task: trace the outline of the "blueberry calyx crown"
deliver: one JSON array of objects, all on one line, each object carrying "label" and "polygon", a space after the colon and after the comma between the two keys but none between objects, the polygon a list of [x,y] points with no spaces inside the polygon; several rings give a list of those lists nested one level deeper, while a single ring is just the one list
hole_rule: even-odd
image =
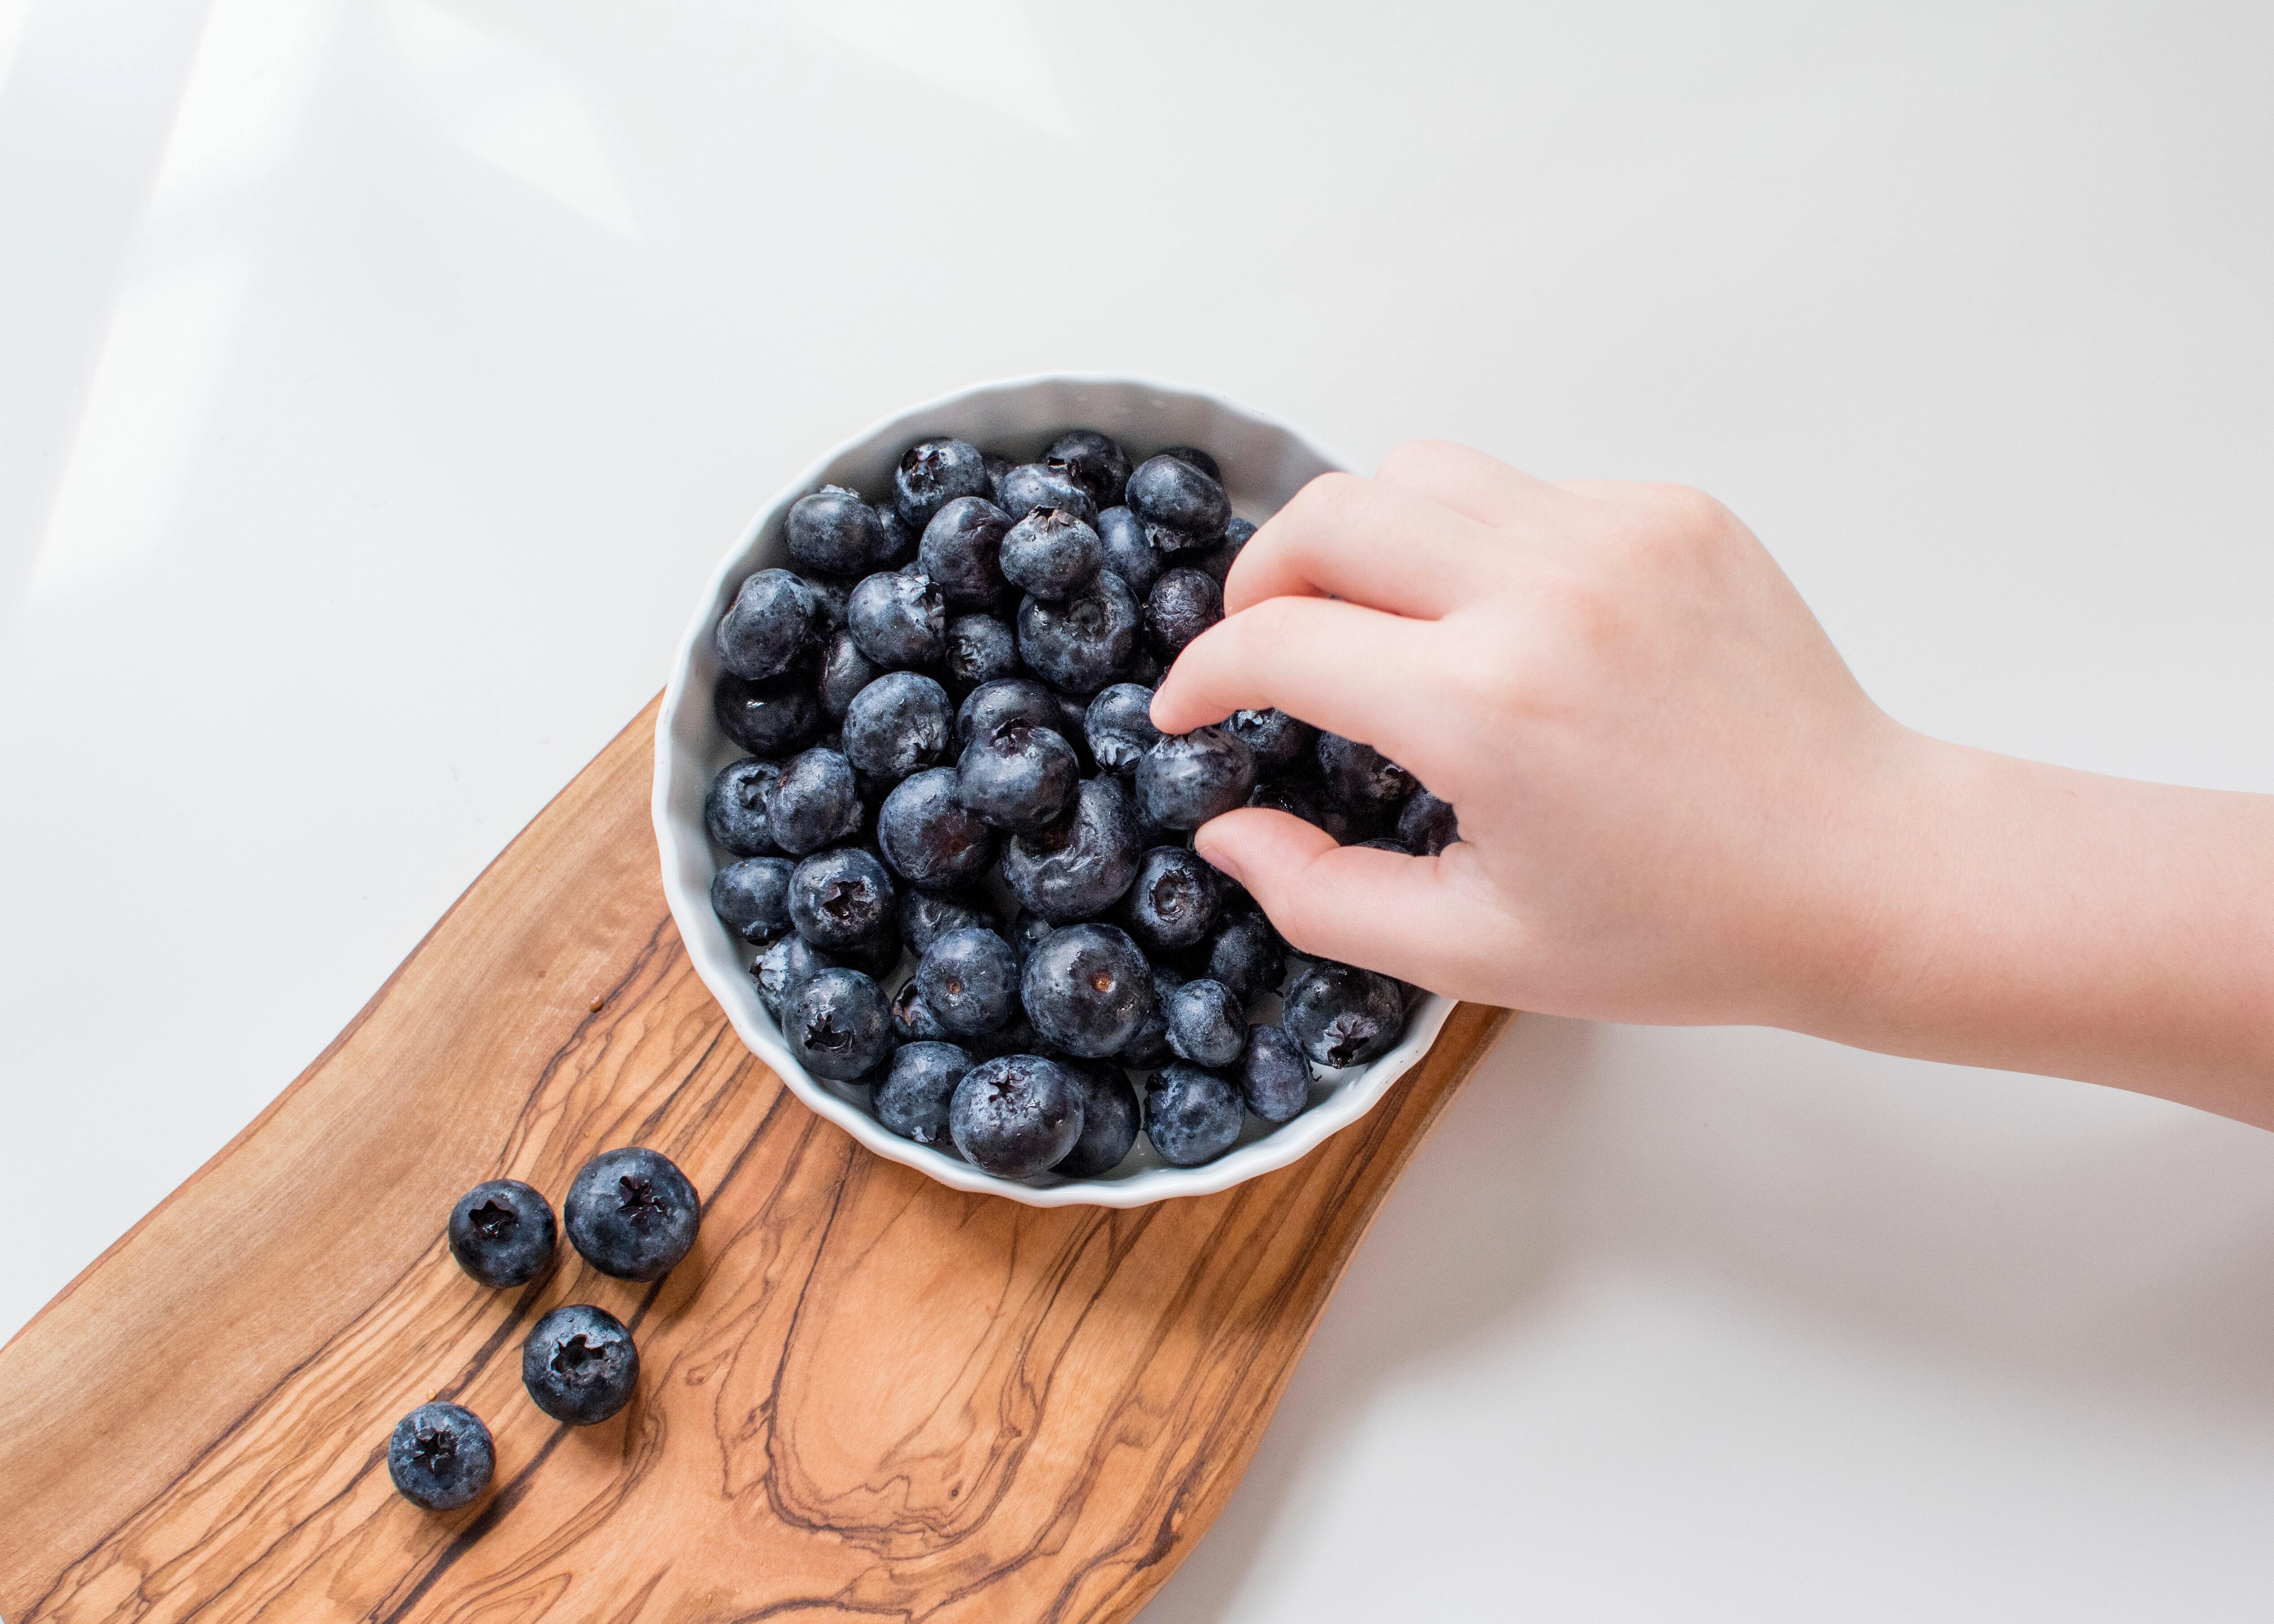
[{"label": "blueberry calyx crown", "polygon": [[421,1464],[432,1469],[439,1469],[443,1462],[455,1459],[457,1452],[456,1438],[449,1432],[437,1428],[422,1427],[416,1432],[412,1445],[412,1453]]},{"label": "blueberry calyx crown", "polygon": [[471,1226],[487,1239],[499,1240],[515,1232],[519,1226],[519,1214],[493,1198],[469,1212],[468,1218]]},{"label": "blueberry calyx crown", "polygon": [[555,1372],[572,1380],[579,1378],[586,1369],[605,1357],[604,1350],[591,1344],[584,1335],[579,1333],[566,1339],[555,1350],[551,1363]]},{"label": "blueberry calyx crown", "polygon": [[649,1178],[626,1174],[619,1179],[620,1212],[637,1222],[649,1220],[664,1213],[663,1204],[656,1195]]}]

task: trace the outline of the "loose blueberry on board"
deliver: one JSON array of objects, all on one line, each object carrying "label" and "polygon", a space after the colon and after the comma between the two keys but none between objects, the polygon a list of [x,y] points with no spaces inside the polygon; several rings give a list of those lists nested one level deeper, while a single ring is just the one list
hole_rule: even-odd
[{"label": "loose blueberry on board", "polygon": [[563,1203],[563,1226],[578,1254],[602,1272],[617,1278],[639,1281],[659,1280],[682,1259],[694,1243],[700,1220],[700,1200],[693,1185],[670,1159],[646,1147],[631,1147],[604,1152],[587,1162],[575,1176]]},{"label": "loose blueberry on board", "polygon": [[779,1022],[786,996],[797,983],[832,963],[793,932],[767,947],[754,963],[750,972],[762,1004]]},{"label": "loose blueberry on board", "polygon": [[1000,566],[1006,581],[1036,598],[1048,600],[1062,599],[1094,581],[1103,566],[1103,553],[1099,536],[1091,524],[1069,508],[1048,506],[1035,508],[1006,531],[1001,547]]},{"label": "loose blueberry on board", "polygon": [[876,979],[862,971],[841,966],[822,970],[794,986],[785,999],[781,1021],[784,1037],[794,1058],[815,1076],[842,1082],[860,1080],[891,1055],[894,1038],[886,999]]},{"label": "loose blueberry on board", "polygon": [[1037,510],[1055,508],[1081,522],[1094,522],[1099,510],[1087,487],[1065,469],[1054,469],[1043,462],[1017,466],[1006,471],[996,487],[996,502],[1016,525]]},{"label": "loose blueberry on board", "polygon": [[990,929],[967,928],[949,932],[934,942],[923,956],[914,976],[922,998],[943,1026],[959,1036],[981,1034],[1002,1027],[1020,1007],[1020,966],[1012,949],[998,934]]},{"label": "loose blueberry on board", "polygon": [[1026,959],[1021,978],[1021,1000],[1025,1011],[1044,1041],[1079,1057],[1103,1058],[1119,1051],[1143,1026],[1155,1002],[1150,967],[1134,941],[1116,927],[1084,922],[1062,928],[1043,940]]},{"label": "loose blueberry on board", "polygon": [[942,1147],[949,1143],[949,1106],[957,1086],[975,1064],[970,1052],[951,1041],[917,1041],[904,1043],[892,1056],[886,1080],[876,1089],[874,1102],[878,1120],[890,1131],[916,1143]]},{"label": "loose blueberry on board", "polygon": [[901,782],[885,799],[877,816],[877,840],[885,862],[913,886],[934,890],[954,890],[976,882],[995,862],[996,831],[958,799],[959,774],[952,768],[936,768],[915,773]]},{"label": "loose blueberry on board", "polygon": [[573,1425],[593,1425],[610,1418],[628,1403],[636,1387],[639,1367],[638,1351],[627,1327],[614,1315],[595,1305],[578,1304],[555,1307],[537,1322],[523,1342],[522,1367],[523,1387],[536,1407],[553,1418]]},{"label": "loose blueberry on board", "polygon": [[1412,774],[1367,745],[1331,733],[1321,733],[1314,752],[1329,797],[1347,808],[1360,814],[1384,812],[1412,793],[1417,786]]},{"label": "loose blueberry on board", "polygon": [[1005,847],[1000,865],[1004,883],[1022,907],[1056,923],[1070,923],[1103,914],[1126,893],[1136,875],[1143,849],[1136,818],[1118,780],[1095,777],[1080,783],[1070,815],[1035,834],[1019,834]]},{"label": "loose blueberry on board", "polygon": [[909,951],[921,956],[940,937],[954,930],[968,929],[996,929],[996,921],[976,900],[945,892],[926,891],[912,886],[902,894],[899,906],[898,919],[900,936]]},{"label": "loose blueberry on board", "polygon": [[816,628],[818,605],[811,585],[792,571],[769,568],[754,573],[742,583],[733,604],[719,623],[714,641],[723,664],[732,674],[754,682],[778,676],[789,669],[810,645]]},{"label": "loose blueberry on board", "polygon": [[865,576],[852,590],[847,602],[847,629],[862,656],[880,669],[899,669],[929,665],[939,659],[945,651],[947,620],[945,600],[941,590],[922,574],[881,572]]},{"label": "loose blueberry on board", "polygon": [[918,561],[923,574],[937,584],[948,605],[961,608],[982,608],[992,604],[1006,585],[999,564],[1001,544],[1011,523],[1001,509],[981,496],[963,496],[948,502],[925,527],[918,550]]},{"label": "loose blueberry on board", "polygon": [[1299,976],[1284,996],[1282,1023],[1309,1059],[1322,1066],[1337,1068],[1365,1064],[1389,1051],[1402,1034],[1404,1012],[1403,994],[1395,980],[1351,966],[1321,960]]},{"label": "loose blueberry on board", "polygon": [[841,723],[856,695],[881,674],[884,669],[863,654],[849,629],[833,631],[823,644],[816,687],[817,696],[823,714],[831,721]]},{"label": "loose blueberry on board", "polygon": [[1136,790],[1144,813],[1153,823],[1168,829],[1193,830],[1211,818],[1246,803],[1254,781],[1254,761],[1245,743],[1220,726],[1204,726],[1184,735],[1165,736],[1140,760],[1135,775]]},{"label": "loose blueberry on board", "polygon": [[941,508],[956,499],[983,496],[990,486],[983,453],[967,442],[948,437],[919,441],[903,455],[894,473],[894,506],[900,519],[919,535]]},{"label": "loose blueberry on board", "polygon": [[721,675],[714,694],[713,713],[728,739],[757,757],[776,758],[796,748],[818,732],[822,711],[812,685],[791,675],[753,683],[728,673]]},{"label": "loose blueberry on board", "polygon": [[1180,567],[1167,569],[1156,581],[1146,599],[1142,615],[1148,644],[1162,660],[1171,661],[1205,630],[1223,619],[1222,595],[1217,582],[1201,569]]},{"label": "loose blueberry on board", "polygon": [[1286,970],[1285,950],[1278,933],[1261,913],[1242,913],[1223,920],[1208,940],[1203,974],[1230,988],[1244,1003],[1251,1003],[1281,986]]},{"label": "loose blueberry on board", "polygon": [[1050,1169],[1062,1177],[1081,1178],[1099,1177],[1119,1166],[1133,1147],[1140,1125],[1136,1096],[1121,1066],[1109,1062],[1067,1058],[1058,1063],[1073,1082],[1081,1100],[1082,1130],[1073,1148]]},{"label": "loose blueberry on board", "polygon": [[825,748],[813,748],[798,754],[784,764],[767,791],[766,813],[769,828],[778,846],[794,858],[848,840],[859,832],[863,818],[862,801],[853,765],[842,753]]},{"label": "loose blueberry on board", "polygon": [[895,671],[875,680],[856,695],[844,719],[845,754],[855,768],[894,786],[920,768],[937,763],[948,749],[953,733],[953,710],[945,688],[933,678],[907,671]]},{"label": "loose blueberry on board", "polygon": [[982,1062],[963,1076],[951,1095],[949,1129],[955,1146],[972,1164],[1000,1177],[1024,1178],[1046,1170],[1066,1157],[1080,1139],[1082,1128],[1081,1096],[1066,1071],[1054,1060],[1029,1054],[1014,1054]]},{"label": "loose blueberry on board", "polygon": [[1251,1027],[1239,1064],[1239,1087],[1247,1109],[1261,1119],[1277,1124],[1291,1119],[1308,1107],[1313,1071],[1299,1044],[1280,1025],[1258,1025]]},{"label": "loose blueberry on board", "polygon": [[1022,722],[1030,726],[1057,731],[1060,725],[1056,696],[1042,684],[1028,677],[1015,676],[986,682],[967,695],[959,708],[956,721],[957,748],[967,748],[975,738],[1013,722]]},{"label": "loose blueberry on board", "polygon": [[1239,1091],[1224,1077],[1194,1065],[1179,1063],[1164,1067],[1148,1080],[1144,1108],[1146,1134],[1163,1160],[1175,1167],[1193,1167],[1210,1162],[1231,1147],[1241,1131],[1244,1109]]},{"label": "loose blueberry on board", "polygon": [[990,613],[968,613],[953,619],[948,622],[943,665],[958,692],[968,695],[990,681],[1015,677],[1020,667],[1013,629]]},{"label": "loose blueberry on board", "polygon": [[1100,538],[1104,568],[1119,575],[1134,595],[1147,593],[1163,568],[1162,560],[1148,541],[1144,524],[1126,506],[1106,508],[1099,516],[1096,527]]},{"label": "loose blueberry on board", "polygon": [[1120,774],[1133,773],[1140,757],[1162,737],[1149,718],[1149,706],[1155,691],[1152,687],[1132,682],[1119,682],[1101,690],[1090,701],[1085,711],[1083,731],[1094,759],[1102,770]]},{"label": "loose blueberry on board", "polygon": [[1015,720],[1003,723],[975,737],[964,750],[956,768],[960,803],[990,825],[1015,833],[1041,831],[1061,818],[1080,779],[1080,762],[1071,746],[1055,731]]},{"label": "loose blueberry on board", "polygon": [[389,1476],[396,1491],[413,1504],[430,1512],[455,1509],[472,1502],[490,1483],[494,1470],[494,1447],[490,1432],[478,1416],[455,1402],[438,1401],[420,1405],[399,1420],[390,1435],[387,1453]]},{"label": "loose blueberry on board", "polygon": [[862,847],[839,847],[809,856],[792,871],[788,890],[788,910],[792,924],[801,936],[825,952],[849,953],[891,929],[897,902],[897,891],[882,861]]},{"label": "loose blueberry on board", "polygon": [[1134,880],[1123,898],[1119,918],[1126,929],[1149,953],[1159,954],[1195,946],[1209,933],[1218,913],[1219,880],[1216,871],[1193,852],[1179,846],[1156,846],[1143,852]]},{"label": "loose blueberry on board", "polygon": [[1126,504],[1140,520],[1175,533],[1185,547],[1206,545],[1219,539],[1231,515],[1229,501],[1217,477],[1178,456],[1157,455],[1139,465],[1130,476],[1126,494]]},{"label": "loose blueberry on board", "polygon": [[799,499],[791,508],[785,522],[785,539],[793,560],[800,569],[824,577],[855,578],[875,568],[880,541],[876,513],[854,492],[832,485]]},{"label": "loose blueberry on board", "polygon": [[478,1184],[455,1202],[445,1229],[449,1251],[463,1272],[481,1284],[493,1288],[519,1287],[538,1277],[552,1260],[555,1250],[556,1229],[553,1209],[540,1192],[521,1180],[498,1179]]},{"label": "loose blueberry on board", "polygon": [[1088,586],[1056,603],[1028,596],[1018,611],[1017,639],[1021,658],[1043,680],[1064,693],[1088,695],[1116,679],[1136,646],[1141,615],[1137,601],[1118,575],[1102,571]]},{"label": "loose blueberry on board", "polygon": [[1275,708],[1262,710],[1245,709],[1235,711],[1223,726],[1249,747],[1259,778],[1270,779],[1310,763],[1319,736],[1318,730]]},{"label": "loose blueberry on board", "polygon": [[746,857],[772,854],[779,850],[768,831],[764,799],[767,787],[781,772],[778,763],[746,756],[727,765],[714,778],[704,798],[705,826],[713,841],[733,855]]},{"label": "loose blueberry on board", "polygon": [[1189,464],[1213,480],[1222,482],[1222,471],[1218,462],[1212,455],[1201,448],[1187,446],[1173,446],[1166,448],[1157,455],[1176,459]]},{"label": "loose blueberry on board", "polygon": [[922,998],[921,987],[912,977],[892,996],[888,1011],[893,1041],[900,1045],[926,1041],[950,1041],[954,1038]]},{"label": "loose blueberry on board", "polygon": [[1044,463],[1062,468],[1081,484],[1101,509],[1120,502],[1132,465],[1126,452],[1110,437],[1096,430],[1074,429],[1063,433],[1044,450]]},{"label": "loose blueberry on board", "polygon": [[1397,824],[1398,837],[1415,854],[1434,856],[1460,839],[1457,813],[1451,805],[1425,789],[1417,789],[1401,809]]},{"label": "loose blueberry on board", "polygon": [[787,858],[755,857],[738,861],[717,870],[711,887],[711,903],[719,919],[740,939],[757,946],[771,943],[792,928],[787,898],[794,866]]},{"label": "loose blueberry on board", "polygon": [[1183,1060],[1210,1069],[1231,1068],[1241,1057],[1248,1037],[1245,1004],[1227,987],[1209,978],[1187,981],[1173,996],[1168,1013],[1167,1041],[1171,1051]]},{"label": "loose blueberry on board", "polygon": [[1167,1041],[1168,1009],[1175,993],[1186,979],[1172,966],[1156,963],[1150,968],[1155,997],[1143,1024],[1113,1056],[1117,1064],[1134,1068],[1152,1068],[1164,1064],[1173,1057]]}]

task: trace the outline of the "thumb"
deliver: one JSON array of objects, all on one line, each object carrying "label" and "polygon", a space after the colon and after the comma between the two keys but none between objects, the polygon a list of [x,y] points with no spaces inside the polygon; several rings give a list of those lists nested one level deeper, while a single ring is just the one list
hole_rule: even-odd
[{"label": "thumb", "polygon": [[1332,835],[1288,813],[1259,808],[1229,811],[1200,827],[1194,850],[1203,860],[1246,886],[1290,945],[1306,955],[1344,962],[1455,996],[1479,979],[1477,959],[1506,934],[1505,926],[1467,887],[1454,883],[1439,858],[1411,856],[1376,848],[1339,846]]}]

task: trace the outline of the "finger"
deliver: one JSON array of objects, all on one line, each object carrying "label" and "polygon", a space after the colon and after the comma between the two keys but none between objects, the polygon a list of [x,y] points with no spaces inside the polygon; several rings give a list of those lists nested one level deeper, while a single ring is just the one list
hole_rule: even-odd
[{"label": "finger", "polygon": [[1240,553],[1224,584],[1225,610],[1231,614],[1268,598],[1284,596],[1335,597],[1403,615],[1434,619],[1474,597],[1479,563],[1508,548],[1505,537],[1414,492],[1336,472],[1314,479],[1256,532]]},{"label": "finger", "polygon": [[1410,856],[1365,846],[1337,846],[1332,836],[1289,814],[1245,808],[1203,823],[1194,838],[1197,854],[1246,887],[1291,946],[1309,956],[1336,959],[1456,995],[1472,987],[1490,987],[1491,957],[1506,931],[1482,890],[1470,883],[1465,861]]},{"label": "finger", "polygon": [[1385,457],[1375,477],[1379,483],[1418,493],[1480,523],[1495,527],[1520,527],[1553,509],[1560,488],[1472,447],[1444,440],[1415,440],[1400,445]]}]

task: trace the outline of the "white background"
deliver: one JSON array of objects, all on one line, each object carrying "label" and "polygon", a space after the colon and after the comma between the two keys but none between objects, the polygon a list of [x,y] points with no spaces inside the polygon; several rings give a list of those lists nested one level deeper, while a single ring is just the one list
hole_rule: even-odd
[{"label": "white background", "polygon": [[[1686,479],[1728,500],[1781,559],[1872,693],[1906,722],[1966,741],[2117,773],[2274,790],[2274,557],[2265,495],[2274,446],[2274,11],[2248,5],[1027,4],[1015,1],[0,0],[0,1138],[8,1161],[0,1333],[11,1329],[252,1116],[338,1029],[486,861],[654,692],[705,571],[780,479],[870,418],[970,380],[1035,370],[1127,367],[1215,388],[1298,422],[1363,465],[1408,435],[1455,435],[1546,473]],[[1772,1033],[1600,1028],[1528,1019],[1467,1088],[1382,1214],[1230,1510],[1147,1616],[1162,1620],[2263,1619],[2274,1578],[2274,1139],[2171,1106],[2066,1084],[1890,1061]]]}]

